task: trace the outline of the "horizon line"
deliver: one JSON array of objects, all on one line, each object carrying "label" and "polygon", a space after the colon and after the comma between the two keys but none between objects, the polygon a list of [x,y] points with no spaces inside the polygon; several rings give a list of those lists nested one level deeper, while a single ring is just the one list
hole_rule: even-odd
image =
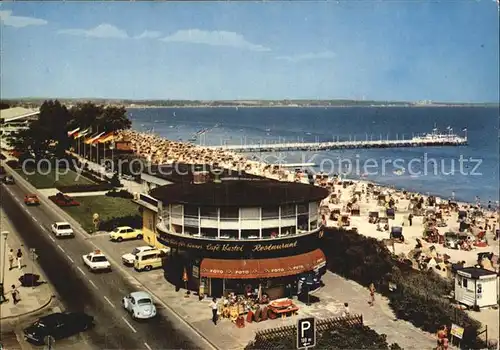
[{"label": "horizon line", "polygon": [[145,98],[134,99],[130,98],[116,98],[94,97],[11,97],[9,98],[0,98],[0,101],[15,101],[38,100],[88,100],[86,101],[97,100],[117,101],[126,102],[166,102],[170,101],[181,102],[260,102],[258,101],[267,102],[292,102],[297,101],[326,102],[335,101],[364,102],[393,103],[408,103],[415,104],[420,103],[424,105],[424,102],[430,104],[491,104],[500,106],[500,102],[496,101],[482,101],[472,102],[450,101],[428,100],[389,100],[383,99],[379,100],[375,99],[336,98],[324,98],[318,99],[300,98],[264,99],[255,98],[243,99],[245,98],[237,99],[181,99],[169,98],[165,99],[151,98],[153,99]]}]

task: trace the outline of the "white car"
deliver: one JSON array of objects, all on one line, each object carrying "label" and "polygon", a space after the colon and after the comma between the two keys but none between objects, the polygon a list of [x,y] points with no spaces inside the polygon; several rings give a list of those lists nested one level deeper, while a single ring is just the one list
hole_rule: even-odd
[{"label": "white car", "polygon": [[133,292],[123,298],[122,301],[123,306],[131,315],[133,319],[147,319],[155,317],[157,313],[152,297],[148,293],[141,291],[137,292]]},{"label": "white car", "polygon": [[[125,265],[129,266],[133,266],[136,258],[137,254],[147,251],[150,251],[158,249],[157,248],[149,246],[141,246],[133,249],[132,253],[127,253],[123,255],[122,256],[122,263]],[[166,247],[168,248],[161,248],[157,250],[159,250],[165,254],[167,254],[170,252],[170,248]]]},{"label": "white car", "polygon": [[56,222],[51,226],[51,230],[53,234],[57,237],[70,237],[74,236],[74,232],[70,224],[66,222]]},{"label": "white car", "polygon": [[106,270],[111,271],[111,265],[104,254],[103,254],[98,250],[95,251],[90,253],[82,256],[83,263],[92,271],[102,271]]},{"label": "white car", "polygon": [[138,253],[142,252],[157,249],[150,246],[142,246],[134,248],[132,252],[122,255],[122,261],[124,265],[126,265],[133,266],[134,264],[135,258]]}]

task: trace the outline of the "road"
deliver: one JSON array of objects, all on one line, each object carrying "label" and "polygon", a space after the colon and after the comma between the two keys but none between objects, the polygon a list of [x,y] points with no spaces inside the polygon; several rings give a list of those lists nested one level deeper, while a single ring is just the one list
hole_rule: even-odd
[{"label": "road", "polygon": [[22,201],[25,194],[17,185],[2,185],[0,192],[1,199],[0,204],[20,235],[26,246],[36,249],[39,255],[38,262],[50,283],[54,286],[67,311],[83,311],[94,316],[96,321],[95,329],[85,333],[86,340],[99,348],[114,349],[157,349],[176,348],[193,349],[200,348],[188,339],[181,331],[180,327],[169,320],[161,306],[157,305],[159,315],[155,319],[141,322],[132,321],[131,317],[121,308],[121,298],[132,291],[141,290],[140,285],[125,278],[117,272],[93,274],[84,268],[81,257],[96,248],[90,242],[77,234],[74,238],[61,240],[54,238],[50,232],[50,225],[56,221],[62,221],[50,209],[42,207],[26,207]]}]

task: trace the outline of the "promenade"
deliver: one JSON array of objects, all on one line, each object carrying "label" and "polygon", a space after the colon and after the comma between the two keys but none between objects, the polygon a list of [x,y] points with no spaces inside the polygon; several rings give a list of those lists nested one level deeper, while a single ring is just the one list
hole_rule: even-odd
[{"label": "promenade", "polygon": [[281,143],[270,143],[248,144],[234,145],[212,146],[206,146],[211,149],[236,152],[276,152],[299,151],[321,151],[342,149],[379,148],[427,147],[436,146],[459,146],[468,144],[467,138],[460,137],[456,136],[450,137],[440,138],[415,138],[404,140],[376,140],[354,141],[309,142]]},{"label": "promenade", "polygon": [[[5,272],[4,280],[5,290],[5,295],[8,300],[0,305],[0,319],[3,331],[23,321],[27,318],[35,317],[37,314],[42,313],[49,308],[54,297],[53,292],[49,284],[45,282],[44,278],[30,256],[30,250],[23,246],[17,235],[13,226],[1,208],[0,210],[0,226],[2,230],[1,245],[2,259],[1,259],[0,271]],[[31,273],[41,276],[39,285],[34,287],[22,287],[19,278],[26,273]],[[8,252],[12,249],[16,253],[19,247],[23,253],[22,262],[22,268],[18,270],[16,260],[14,260],[14,269],[9,268]],[[12,284],[19,290],[20,302],[14,304],[10,293]],[[6,239],[2,233],[9,232]]]}]

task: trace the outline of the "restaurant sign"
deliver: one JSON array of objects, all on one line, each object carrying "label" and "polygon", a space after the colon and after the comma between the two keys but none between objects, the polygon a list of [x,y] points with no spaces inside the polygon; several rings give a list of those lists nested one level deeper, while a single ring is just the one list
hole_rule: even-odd
[{"label": "restaurant sign", "polygon": [[271,256],[285,256],[291,253],[296,254],[313,250],[319,247],[319,242],[322,235],[322,231],[317,231],[308,235],[299,235],[283,238],[278,238],[270,240],[225,240],[203,239],[187,236],[182,236],[165,233],[159,233],[157,238],[160,243],[166,246],[194,252],[198,252],[205,257],[244,256],[258,257]]}]

